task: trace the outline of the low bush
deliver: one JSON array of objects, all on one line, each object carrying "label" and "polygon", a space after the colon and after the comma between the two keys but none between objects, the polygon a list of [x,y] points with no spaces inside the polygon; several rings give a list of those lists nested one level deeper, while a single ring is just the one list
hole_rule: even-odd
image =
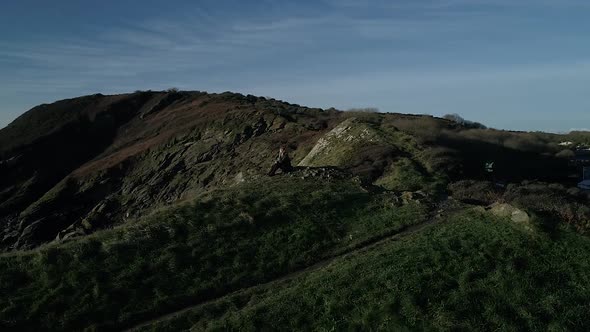
[{"label": "low bush", "polygon": [[374,107],[367,107],[363,108],[351,108],[346,110],[347,112],[366,113],[379,113],[379,109]]},{"label": "low bush", "polygon": [[448,178],[442,174],[435,172],[429,172],[420,162],[408,158],[402,157],[389,164],[384,170],[383,175],[376,179],[373,183],[387,190],[400,191],[422,191],[435,196],[440,196],[445,194],[448,181]]},{"label": "low bush", "polygon": [[475,122],[467,120],[455,113],[456,114],[447,114],[443,116],[443,118],[452,121],[461,125],[466,128],[473,129],[487,129],[487,127],[479,122]]},{"label": "low bush", "polygon": [[482,205],[489,205],[497,201],[501,198],[503,193],[501,189],[496,186],[493,182],[488,181],[466,180],[462,180],[449,184],[449,190],[454,199],[468,203]]},{"label": "low bush", "polygon": [[504,200],[534,213],[543,218],[550,219],[546,221],[556,224],[562,222],[569,225],[582,234],[588,234],[590,231],[590,208],[588,205],[588,197],[578,190],[572,190],[563,185],[538,182],[525,182],[519,185],[509,185],[503,196]]},{"label": "low bush", "polygon": [[386,119],[387,123],[392,125],[399,130],[411,135],[421,144],[436,144],[443,130],[450,129],[448,124],[430,116],[421,116],[401,115],[398,117],[394,117],[390,119]]},{"label": "low bush", "polygon": [[555,156],[558,158],[570,159],[575,158],[575,154],[572,150],[568,149],[566,149],[559,151]]}]

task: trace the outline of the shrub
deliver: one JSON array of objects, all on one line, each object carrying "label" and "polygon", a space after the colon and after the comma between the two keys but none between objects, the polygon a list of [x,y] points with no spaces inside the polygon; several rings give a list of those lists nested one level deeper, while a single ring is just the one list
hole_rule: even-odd
[{"label": "shrub", "polygon": [[378,179],[375,183],[389,190],[404,191],[416,191],[424,188],[427,181],[426,176],[420,172],[420,168],[417,163],[407,158],[401,158],[389,166],[384,176]]},{"label": "shrub", "polygon": [[493,182],[487,181],[464,180],[456,182],[449,185],[449,189],[453,197],[457,200],[473,204],[488,205],[500,200],[502,196],[502,190],[495,186]]},{"label": "shrub", "polygon": [[422,155],[429,172],[436,172],[444,174],[450,177],[456,177],[461,175],[462,171],[462,164],[460,158],[460,154],[457,150],[445,147],[434,147],[424,151]]},{"label": "shrub", "polygon": [[509,186],[502,199],[519,206],[552,221],[553,223],[562,222],[569,225],[580,233],[585,234],[590,232],[590,211],[587,198],[582,195],[577,191],[569,189],[562,185],[537,182],[523,182],[522,184]]},{"label": "shrub", "polygon": [[443,118],[457,123],[467,128],[474,129],[486,129],[488,128],[484,125],[478,122],[475,122],[467,120],[455,113],[453,114],[447,114],[443,116]]},{"label": "shrub", "polygon": [[403,115],[389,120],[387,124],[390,124],[399,130],[414,136],[415,139],[421,143],[436,143],[440,137],[442,131],[449,128],[446,123],[429,116],[421,116]]},{"label": "shrub", "polygon": [[555,156],[559,158],[563,158],[570,159],[575,157],[575,153],[572,150],[568,149],[564,149],[556,154]]},{"label": "shrub", "polygon": [[369,113],[379,113],[379,109],[374,107],[368,107],[364,108],[351,108],[345,111],[350,112]]},{"label": "shrub", "polygon": [[522,151],[531,151],[539,153],[544,152],[548,152],[549,148],[545,142],[541,142],[534,137],[530,135],[522,134],[524,135],[513,135],[507,138],[504,142],[504,146],[511,149]]}]

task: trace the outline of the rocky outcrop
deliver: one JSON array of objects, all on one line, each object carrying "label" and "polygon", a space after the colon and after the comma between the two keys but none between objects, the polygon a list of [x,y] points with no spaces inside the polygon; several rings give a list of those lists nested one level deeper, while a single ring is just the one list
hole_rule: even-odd
[{"label": "rocky outcrop", "polygon": [[318,140],[311,151],[299,162],[298,166],[333,166],[340,167],[349,166],[352,156],[357,153],[357,149],[379,142],[383,141],[383,139],[378,131],[367,124],[354,118],[348,118]]},{"label": "rocky outcrop", "polygon": [[[312,178],[329,179],[344,179],[353,178],[353,175],[345,170],[334,167],[304,167],[298,166],[292,173],[288,173],[288,176],[293,177],[299,177],[302,179]],[[356,180],[360,181],[357,177]]]},{"label": "rocky outcrop", "polygon": [[507,203],[500,203],[496,202],[488,207],[489,212],[496,216],[504,218],[509,218],[513,222],[523,226],[526,230],[533,231],[533,226],[531,222],[531,218],[528,213],[514,206]]},{"label": "rocky outcrop", "polygon": [[[86,101],[78,114],[83,120],[68,116],[74,111],[69,103],[79,104],[77,100],[67,101],[45,107],[47,112],[57,112],[66,107],[69,122],[62,129],[50,131],[40,138],[36,136],[22,145],[9,144],[0,147],[2,174],[0,182],[0,219],[0,249],[32,248],[42,243],[84,235],[148,214],[153,210],[183,199],[189,199],[213,187],[228,186],[265,173],[268,169],[280,144],[288,144],[294,154],[316,141],[329,127],[318,124],[318,119],[330,115],[321,110],[313,110],[277,101],[228,93],[217,94],[173,92],[169,93],[140,93],[123,96],[95,96]],[[0,132],[0,137],[12,137],[14,130],[25,126],[18,121]],[[30,122],[37,116],[36,111],[22,118]]]}]

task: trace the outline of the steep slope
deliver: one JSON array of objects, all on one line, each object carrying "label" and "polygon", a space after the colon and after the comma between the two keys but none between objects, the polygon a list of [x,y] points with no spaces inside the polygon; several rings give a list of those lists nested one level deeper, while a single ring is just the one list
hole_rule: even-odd
[{"label": "steep slope", "polygon": [[0,132],[0,171],[2,175],[0,179],[0,219],[4,225],[9,223],[9,227],[4,227],[4,235],[1,239],[3,246],[14,244],[17,229],[22,220],[18,218],[19,213],[35,202],[66,176],[81,165],[97,156],[111,144],[117,134],[118,127],[130,120],[142,106],[157,94],[106,96],[97,95],[62,101],[49,105],[41,105],[24,114]]},{"label": "steep slope", "polygon": [[158,315],[220,296],[241,288],[255,285],[303,268],[320,260],[352,250],[357,246],[403,231],[407,226],[424,222],[427,204],[411,202],[404,204],[389,193],[369,192],[353,179],[342,174],[341,179],[317,177],[302,180],[299,176],[266,178],[246,182],[232,188],[220,189],[199,196],[196,200],[168,208],[134,223],[65,242],[52,244],[33,251],[0,255],[0,293],[9,295],[0,297],[0,327],[22,330],[81,330],[86,327],[118,330]]},{"label": "steep slope", "polygon": [[536,133],[519,133],[468,128],[452,121],[426,116],[394,114],[341,112],[334,110],[313,109],[270,99],[231,93],[170,92],[143,92],[113,96],[93,95],[39,106],[24,114],[0,132],[0,250],[32,248],[47,242],[87,234],[142,216],[176,201],[189,199],[214,188],[230,186],[248,179],[262,176],[269,168],[279,145],[287,145],[294,162],[304,167],[336,166],[357,175],[362,181],[391,190],[406,191],[423,190],[433,193],[444,193],[448,181],[485,178],[483,164],[495,161],[497,178],[518,183],[526,178],[565,182],[575,172],[568,164],[567,153],[555,143],[566,137]]},{"label": "steep slope", "polygon": [[291,176],[250,180],[231,188],[213,190],[198,197],[193,201],[170,207],[141,220],[87,236],[45,246],[35,250],[0,255],[0,324],[3,330],[120,330],[137,326],[147,330],[214,330],[341,329],[516,330],[587,330],[590,239],[564,228],[547,233],[540,229],[532,229],[452,201],[432,206],[428,200],[404,202],[388,191],[368,190],[352,177],[302,177],[300,170]]},{"label": "steep slope", "polygon": [[[337,117],[336,113],[309,109],[271,100],[228,93],[217,95],[201,93],[146,93],[118,96],[93,96],[61,102],[33,109],[2,131],[3,174],[1,193],[5,198],[0,211],[5,228],[1,244],[6,248],[28,248],[61,237],[86,233],[147,213],[152,209],[195,194],[213,186],[234,183],[246,176],[263,173],[270,163],[278,144],[288,144],[293,150],[302,149],[331,125],[331,118]],[[12,141],[27,125],[33,134],[20,140]],[[61,115],[62,121],[54,120]]]}]

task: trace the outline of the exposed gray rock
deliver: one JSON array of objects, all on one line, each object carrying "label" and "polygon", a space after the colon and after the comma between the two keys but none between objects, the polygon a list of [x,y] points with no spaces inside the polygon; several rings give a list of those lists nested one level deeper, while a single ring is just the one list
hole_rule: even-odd
[{"label": "exposed gray rock", "polygon": [[531,218],[526,212],[514,206],[507,203],[499,203],[498,202],[489,206],[489,211],[493,214],[499,217],[508,218],[513,222],[523,225],[527,230],[532,230]]}]

